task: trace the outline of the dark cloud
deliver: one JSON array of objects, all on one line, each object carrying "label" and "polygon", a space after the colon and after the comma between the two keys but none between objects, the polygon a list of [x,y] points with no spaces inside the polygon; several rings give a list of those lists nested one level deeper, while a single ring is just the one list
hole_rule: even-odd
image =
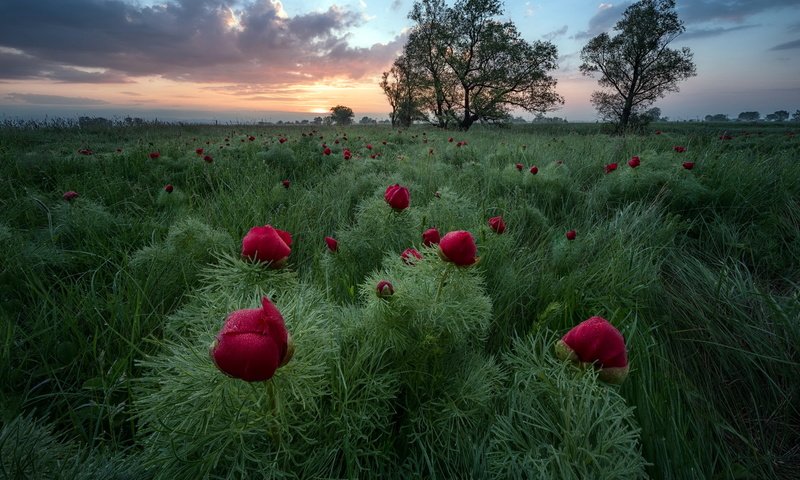
[{"label": "dark cloud", "polygon": [[564,35],[567,31],[568,30],[568,26],[567,25],[563,25],[562,27],[556,30],[547,33],[542,36],[545,40],[550,41],[554,40],[554,39]]},{"label": "dark cloud", "polygon": [[800,39],[796,40],[780,44],[769,49],[773,51],[786,50],[800,48]]},{"label": "dark cloud", "polygon": [[590,20],[587,30],[579,32],[572,36],[573,39],[583,40],[591,38],[599,34],[610,30],[620,19],[622,14],[631,3],[630,1],[600,9]]},{"label": "dark cloud", "polygon": [[680,36],[680,40],[685,40],[717,36],[732,32],[753,28],[760,26],[756,24],[750,25],[743,25],[731,27],[694,28],[687,31]]},{"label": "dark cloud", "polygon": [[36,105],[49,105],[72,106],[91,106],[108,105],[108,102],[101,100],[82,97],[72,97],[52,95],[9,93],[5,97],[13,103],[19,104]]},{"label": "dark cloud", "polygon": [[158,75],[175,80],[229,82],[288,83],[302,79],[308,81],[343,75],[355,78],[384,67],[396,57],[405,40],[403,36],[386,45],[377,44],[369,48],[352,48],[347,41],[347,30],[363,21],[361,14],[335,7],[323,12],[315,12],[288,18],[269,0],[253,0],[244,4],[236,0],[175,0],[159,5],[144,7],[117,0],[3,0],[0,4],[0,16],[3,20],[0,38],[0,63],[0,79],[43,78],[66,82],[118,82],[134,76]]},{"label": "dark cloud", "polygon": [[800,7],[800,0],[694,0],[679,3],[677,7],[680,17],[688,24],[715,21],[742,23],[752,16],[770,10],[795,8]]},{"label": "dark cloud", "polygon": [[[681,19],[688,26],[710,22],[717,24],[743,23],[751,16],[767,11],[800,7],[800,0],[692,0],[678,3],[676,8]],[[621,17],[626,8],[634,2],[627,1],[600,10],[591,18],[587,29],[572,36],[573,39],[584,40],[595,36],[600,33],[609,31]],[[681,38],[700,38],[723,34],[737,29],[735,28],[717,28],[711,27],[693,30],[697,33],[686,32]],[[746,25],[741,28],[748,28],[754,25]]]}]

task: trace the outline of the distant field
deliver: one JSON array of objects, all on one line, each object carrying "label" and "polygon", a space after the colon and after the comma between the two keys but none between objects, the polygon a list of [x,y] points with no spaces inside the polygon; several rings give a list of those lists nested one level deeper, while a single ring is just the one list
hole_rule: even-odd
[{"label": "distant field", "polygon": [[[420,126],[402,132],[387,126],[146,126],[104,129],[0,127],[0,477],[5,478],[642,478],[795,478],[800,461],[800,124],[654,123],[646,134],[618,137],[599,124],[522,125],[448,132]],[[297,347],[294,358],[267,383],[249,383],[222,375],[209,358],[208,349],[229,312],[258,307],[263,296],[269,296],[283,315]],[[625,337],[631,371],[622,386],[605,384],[594,371],[557,360],[553,346],[570,328],[596,314],[609,320]],[[242,237],[253,227],[269,224],[293,234],[288,266],[275,271],[241,258]],[[453,267],[421,244],[423,230],[468,230],[476,240],[480,261],[472,267]],[[384,200],[385,188],[396,183],[410,189],[410,207],[394,212]],[[390,280],[396,293],[387,301],[374,295],[379,280]],[[409,246],[424,258],[409,266],[399,256]],[[502,215],[507,229],[498,235],[486,221]],[[338,252],[327,250],[325,236],[338,239]]]}]

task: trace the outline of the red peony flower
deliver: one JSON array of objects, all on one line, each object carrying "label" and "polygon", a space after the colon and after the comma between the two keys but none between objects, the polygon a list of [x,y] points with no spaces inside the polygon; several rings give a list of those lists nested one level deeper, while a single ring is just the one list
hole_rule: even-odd
[{"label": "red peony flower", "polygon": [[293,355],[294,348],[291,336],[287,331],[282,315],[267,297],[263,297],[261,308],[240,310],[230,313],[210,349],[210,355],[216,367],[229,376],[251,382],[270,380],[278,368],[286,364]]},{"label": "red peony flower", "polygon": [[372,148],[373,148],[371,144],[367,144],[366,147],[368,150],[372,150]]},{"label": "red peony flower", "polygon": [[404,263],[409,265],[414,264],[418,260],[423,259],[422,255],[414,248],[408,248],[401,253],[401,258]]},{"label": "red peony flower", "polygon": [[391,297],[394,293],[394,289],[392,284],[386,280],[382,280],[378,282],[376,289],[376,293],[378,297],[385,298]]},{"label": "red peony flower", "polygon": [[268,263],[270,268],[280,268],[284,266],[291,251],[291,245],[292,241],[290,233],[285,231],[273,228],[270,224],[262,227],[258,226],[251,228],[242,241],[242,256],[258,262]]},{"label": "red peony flower", "polygon": [[428,247],[439,243],[440,239],[440,235],[439,231],[435,228],[430,228],[424,232],[423,231],[422,237],[423,241],[423,245]]},{"label": "red peony flower", "polygon": [[640,166],[640,158],[637,156],[633,156],[628,162],[629,167],[634,168]]},{"label": "red peony flower", "polygon": [[682,165],[684,169],[691,170],[694,168],[694,162],[683,162],[683,164]]},{"label": "red peony flower", "polygon": [[279,139],[279,143],[282,144],[286,142],[287,140],[286,138],[282,137],[280,138]]},{"label": "red peony flower", "polygon": [[203,158],[203,160],[207,163],[213,163],[213,157],[212,157],[209,155],[205,155]]},{"label": "red peony flower", "polygon": [[94,152],[90,149],[81,149],[77,151],[79,152],[77,153],[84,155],[92,155]]},{"label": "red peony flower", "polygon": [[529,170],[531,174],[535,175],[538,174],[539,169],[538,168],[537,166],[532,166]]},{"label": "red peony flower", "polygon": [[157,152],[153,152],[149,153],[149,158],[152,159],[156,159],[160,157],[160,153],[156,151]]},{"label": "red peony flower", "polygon": [[326,242],[328,249],[332,252],[337,252],[338,248],[338,241],[332,237],[328,236],[327,235],[324,239],[325,243]]},{"label": "red peony flower", "polygon": [[73,191],[68,191],[63,194],[63,198],[65,201],[70,202],[77,198],[79,195],[77,192]]},{"label": "red peony flower", "polygon": [[331,149],[329,147],[325,147],[323,151],[323,154],[326,155],[330,155],[331,153]]},{"label": "red peony flower", "polygon": [[660,130],[656,130],[655,133],[657,135],[661,135],[662,133],[662,131]]},{"label": "red peony flower", "polygon": [[410,203],[410,194],[407,188],[399,185],[399,183],[391,186],[387,187],[384,197],[385,201],[394,209],[398,211],[406,209]]},{"label": "red peony flower", "polygon": [[352,155],[350,150],[348,149],[344,149],[343,152],[343,156],[345,160],[347,160],[351,159]]},{"label": "red peony flower", "polygon": [[599,370],[599,378],[604,381],[614,383],[621,383],[628,374],[629,367],[624,339],[620,332],[606,320],[598,316],[594,316],[572,328],[556,345],[557,356],[563,360],[569,360],[592,365]]},{"label": "red peony flower", "polygon": [[474,240],[470,232],[464,231],[453,231],[448,233],[440,240],[439,247],[439,255],[445,261],[451,262],[459,266],[468,266],[474,264],[477,260],[477,248]]},{"label": "red peony flower", "polygon": [[506,226],[501,216],[496,216],[489,219],[488,222],[490,228],[498,234],[504,233]]},{"label": "red peony flower", "polygon": [[454,141],[453,137],[451,137],[448,139],[449,140],[447,141],[452,143]]},{"label": "red peony flower", "polygon": [[174,189],[174,188],[172,184],[166,184],[164,187],[164,191],[166,191],[168,193],[172,193]]},{"label": "red peony flower", "polygon": [[523,170],[524,166],[522,163],[516,163],[515,166],[517,170],[521,172]]},{"label": "red peony flower", "polygon": [[256,137],[251,135],[251,136],[248,137],[249,142],[250,141],[254,141],[256,138]]},{"label": "red peony flower", "polygon": [[288,189],[290,187],[291,183],[292,182],[288,179],[284,179],[283,181],[282,179],[282,184],[284,188]]},{"label": "red peony flower", "polygon": [[197,148],[195,151],[197,155],[203,155],[204,151],[204,149],[202,148]]},{"label": "red peony flower", "polygon": [[571,241],[576,239],[576,231],[573,229],[566,232],[566,238]]},{"label": "red peony flower", "polygon": [[686,151],[685,147],[681,146],[675,146],[674,145],[673,150],[678,153],[683,153]]},{"label": "red peony flower", "polygon": [[617,169],[618,165],[617,163],[610,163],[604,167],[605,173],[607,174]]}]

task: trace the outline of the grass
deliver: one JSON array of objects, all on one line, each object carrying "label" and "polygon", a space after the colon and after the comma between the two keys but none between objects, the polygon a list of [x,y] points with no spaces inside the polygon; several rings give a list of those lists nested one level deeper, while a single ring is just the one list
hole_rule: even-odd
[{"label": "grass", "polygon": [[[88,130],[55,123],[49,126],[5,125],[0,131],[0,471],[7,478],[170,478],[283,477],[572,478],[790,478],[800,467],[800,357],[800,142],[788,125],[661,124],[661,132],[614,138],[598,125],[548,125],[450,132],[418,127],[403,132],[384,127],[145,126]],[[268,383],[252,385],[221,375],[206,356],[208,347],[229,311],[257,306],[263,294],[276,301],[298,346],[296,357]],[[607,318],[625,335],[632,371],[622,387],[605,385],[594,374],[557,361],[551,347],[569,328],[595,314]],[[240,239],[252,226],[268,224],[293,233],[289,268],[276,273],[238,259]],[[420,244],[422,231],[468,229],[477,240],[481,262],[468,269],[454,269]],[[383,189],[396,182],[410,188],[411,208],[395,213],[382,200]],[[400,262],[399,252],[414,245],[426,257],[414,267]],[[386,278],[397,290],[390,302],[373,296],[374,285]],[[502,214],[508,230],[497,236],[485,221]],[[340,241],[336,255],[324,248],[326,234]],[[61,198],[69,189],[81,195],[70,203]],[[633,170],[625,162],[636,154],[642,165]],[[341,156],[346,146],[355,156],[347,162]],[[333,148],[330,157],[322,154],[323,141]],[[617,171],[603,173],[608,163],[619,163]]]}]

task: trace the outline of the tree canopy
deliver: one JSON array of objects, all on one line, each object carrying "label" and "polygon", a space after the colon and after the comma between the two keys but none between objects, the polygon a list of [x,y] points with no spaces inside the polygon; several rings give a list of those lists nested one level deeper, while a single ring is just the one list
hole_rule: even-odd
[{"label": "tree canopy", "polygon": [[511,118],[511,109],[517,108],[533,112],[544,112],[564,102],[555,91],[556,80],[548,73],[556,68],[557,52],[553,43],[538,41],[531,43],[524,40],[512,22],[498,20],[503,13],[501,0],[457,0],[451,8],[442,0],[417,0],[408,17],[415,22],[401,56],[395,62],[391,70],[385,73],[381,84],[393,108],[392,119],[405,126],[418,117],[444,128],[454,126],[466,130],[477,121],[505,121]]},{"label": "tree canopy", "polygon": [[349,107],[338,105],[330,109],[331,113],[330,118],[336,125],[349,125],[352,123],[354,116],[353,110]]},{"label": "tree canopy", "polygon": [[586,75],[599,75],[598,83],[604,89],[593,92],[591,100],[602,117],[617,122],[620,129],[625,130],[637,119],[642,111],[667,93],[678,91],[677,83],[696,75],[691,51],[686,47],[676,50],[667,46],[686,29],[675,11],[675,0],[640,0],[627,8],[613,29],[617,32],[613,37],[606,33],[602,33],[591,39],[581,51],[582,64],[579,69]]}]

